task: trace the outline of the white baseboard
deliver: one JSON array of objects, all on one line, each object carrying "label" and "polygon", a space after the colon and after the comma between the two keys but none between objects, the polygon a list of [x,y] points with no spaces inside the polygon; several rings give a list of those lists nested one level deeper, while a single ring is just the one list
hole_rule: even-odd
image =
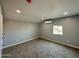
[{"label": "white baseboard", "polygon": [[11,44],[7,46],[2,47],[2,49],[6,48],[17,45],[23,43],[36,39],[38,38],[33,38],[31,39],[30,39],[23,41],[12,44]]},{"label": "white baseboard", "polygon": [[66,46],[72,47],[78,49],[79,49],[79,47],[77,46],[72,45],[61,42],[54,40],[51,39],[52,40],[48,40],[50,39],[48,38],[42,36],[38,36],[40,37],[30,39],[28,40],[22,41],[18,43],[13,44],[6,46],[2,47],[2,49],[7,48],[13,46],[26,42],[39,38],[42,38],[47,40],[52,41],[57,43],[62,44]]},{"label": "white baseboard", "polygon": [[61,42],[54,40],[50,39],[52,40],[49,40],[49,38],[43,37],[41,36],[39,37],[47,40],[55,42],[63,45],[68,46],[74,48],[79,49],[79,47],[74,45],[68,44]]}]

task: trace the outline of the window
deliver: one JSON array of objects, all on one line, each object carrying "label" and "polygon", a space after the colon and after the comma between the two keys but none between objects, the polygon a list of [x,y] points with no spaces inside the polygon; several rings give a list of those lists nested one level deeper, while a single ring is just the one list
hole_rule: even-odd
[{"label": "window", "polygon": [[63,26],[55,25],[53,27],[53,34],[62,35],[63,35]]}]

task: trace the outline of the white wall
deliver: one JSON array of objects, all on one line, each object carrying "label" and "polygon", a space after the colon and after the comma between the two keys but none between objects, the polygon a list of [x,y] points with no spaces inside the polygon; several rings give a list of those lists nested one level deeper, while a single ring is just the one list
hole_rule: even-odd
[{"label": "white wall", "polygon": [[2,16],[1,9],[1,5],[0,8],[0,56],[1,58],[2,46]]},{"label": "white wall", "polygon": [[39,30],[38,32],[39,28],[39,24],[34,23],[22,22],[15,21],[9,20],[4,20],[4,24],[3,29],[4,27],[3,32],[4,37],[3,42],[3,46],[4,48],[9,46],[17,44],[23,42],[30,41],[32,39],[38,38]]}]

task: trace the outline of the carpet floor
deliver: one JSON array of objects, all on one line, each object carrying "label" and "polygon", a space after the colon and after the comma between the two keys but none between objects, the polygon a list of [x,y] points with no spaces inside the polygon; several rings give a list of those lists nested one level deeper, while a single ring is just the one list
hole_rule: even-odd
[{"label": "carpet floor", "polygon": [[41,39],[37,39],[27,42],[14,46],[7,48],[3,49],[2,53],[2,57],[5,58],[79,58],[79,50],[77,49],[72,48],[59,44],[49,41]]}]

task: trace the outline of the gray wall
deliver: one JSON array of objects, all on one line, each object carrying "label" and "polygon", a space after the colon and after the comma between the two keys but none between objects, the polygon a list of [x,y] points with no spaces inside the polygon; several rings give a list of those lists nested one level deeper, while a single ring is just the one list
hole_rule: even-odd
[{"label": "gray wall", "polygon": [[38,38],[39,30],[38,32],[39,28],[39,24],[26,22],[21,22],[9,20],[4,20],[4,25],[3,29],[4,27],[3,32],[4,37],[3,42],[3,47],[5,47],[16,44],[22,42],[30,41],[32,39]]},{"label": "gray wall", "polygon": [[[53,23],[51,24],[45,24],[44,22],[40,25],[41,31],[40,36],[44,38],[47,38],[52,41],[53,40],[58,41],[63,43],[68,44],[79,47],[79,16],[75,16],[71,17],[68,17],[54,20],[53,19]],[[52,34],[53,30],[53,25],[62,25],[63,26],[64,34],[63,36],[59,35],[56,35]]]}]

